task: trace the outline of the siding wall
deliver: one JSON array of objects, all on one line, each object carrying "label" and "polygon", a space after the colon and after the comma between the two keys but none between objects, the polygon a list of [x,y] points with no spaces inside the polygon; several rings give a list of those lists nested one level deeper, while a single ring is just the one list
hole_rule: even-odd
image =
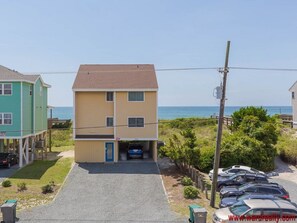
[{"label": "siding wall", "polygon": [[[295,95],[294,100],[292,97],[291,103],[292,101],[293,116],[293,121],[296,122],[297,122],[297,84],[295,84],[291,90],[293,93],[294,91],[294,97]],[[296,124],[292,126],[295,128],[297,128],[297,124]]]},{"label": "siding wall", "polygon": [[113,141],[109,141],[89,140],[85,140],[81,141],[75,141],[75,162],[105,162],[105,143],[108,142],[114,142],[114,160],[116,163],[118,156],[117,150],[118,151],[117,145],[118,144]]},{"label": "siding wall", "polygon": [[[42,131],[47,130],[47,88],[43,87],[41,82],[40,79],[38,79],[34,87],[34,97],[35,101],[34,101],[35,121],[35,133],[41,132]],[[42,93],[40,93],[40,86],[42,90]]]},{"label": "siding wall", "polygon": [[[106,116],[113,116],[114,109],[113,108],[113,102],[106,102],[106,96],[105,92],[75,92],[75,120],[76,134],[87,134],[91,135],[98,134],[108,134],[113,135],[113,128],[105,128],[106,124]],[[88,127],[101,127],[99,128],[86,128]]]},{"label": "siding wall", "polygon": [[[128,92],[116,92],[116,121],[118,126],[116,132],[117,132],[116,136],[120,138],[129,138],[133,139],[142,138],[151,138],[158,139],[157,132],[157,124],[155,124],[157,121],[157,92],[145,92],[145,102],[132,102],[128,101]],[[128,117],[144,117],[144,122],[150,124],[145,124],[144,128],[128,128]]]},{"label": "siding wall", "polygon": [[30,94],[30,86],[34,85],[32,84],[26,83],[22,83],[22,85],[23,93],[22,91],[23,97],[23,106],[22,104],[23,110],[23,135],[28,135],[33,133],[33,91],[31,96]]},{"label": "siding wall", "polygon": [[[0,125],[0,131],[7,131],[5,136],[12,137],[17,137],[21,136],[21,107],[21,84],[17,82],[13,82],[12,85],[12,94],[11,96],[7,96],[1,95],[0,98],[0,112],[3,113],[3,112],[12,113],[13,116],[12,125]],[[1,83],[12,83],[10,82],[0,82]]]}]

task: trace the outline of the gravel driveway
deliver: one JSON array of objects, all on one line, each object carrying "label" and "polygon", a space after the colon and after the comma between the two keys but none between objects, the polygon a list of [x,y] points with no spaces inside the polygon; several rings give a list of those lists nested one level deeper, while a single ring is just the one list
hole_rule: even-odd
[{"label": "gravel driveway", "polygon": [[155,163],[143,163],[138,163],[95,164],[76,164],[72,170],[64,186],[54,202],[48,205],[35,208],[30,211],[24,211],[18,214],[19,222],[95,222],[119,222],[123,223],[128,222],[187,222],[187,219],[182,219],[170,210],[164,191],[158,169]]}]

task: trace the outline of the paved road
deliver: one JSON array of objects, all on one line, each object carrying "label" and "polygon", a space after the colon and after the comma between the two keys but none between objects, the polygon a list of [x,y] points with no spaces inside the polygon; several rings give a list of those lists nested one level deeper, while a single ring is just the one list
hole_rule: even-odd
[{"label": "paved road", "polygon": [[65,185],[54,202],[45,206],[35,208],[30,211],[22,212],[18,214],[19,222],[37,222],[41,223],[46,222],[119,222],[123,223],[140,222],[179,222],[187,222],[187,219],[182,219],[170,210],[163,188],[161,179],[157,167],[155,163],[117,163],[115,164],[85,164],[75,165],[68,178]]},{"label": "paved road", "polygon": [[297,204],[297,184],[291,181],[286,180],[277,178],[275,177],[274,177],[269,180],[272,182],[273,182],[277,183],[281,185],[289,192],[291,201]]},{"label": "paved road", "polygon": [[1,167],[0,170],[0,183],[7,178],[11,176],[19,169],[18,165],[16,165],[12,166],[12,167],[8,169],[9,168],[5,168]]}]

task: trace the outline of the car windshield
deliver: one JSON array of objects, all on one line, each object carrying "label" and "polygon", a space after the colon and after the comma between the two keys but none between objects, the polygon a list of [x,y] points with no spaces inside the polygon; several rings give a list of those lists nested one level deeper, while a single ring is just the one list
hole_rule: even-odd
[{"label": "car windshield", "polygon": [[226,167],[228,168],[223,168],[222,171],[227,171],[231,169],[233,167]]},{"label": "car windshield", "polygon": [[232,179],[230,180],[237,178],[239,175],[240,177],[240,174],[236,174],[231,176],[227,179]]},{"label": "car windshield", "polygon": [[238,187],[238,188],[240,191],[245,189],[249,187],[251,185],[247,184],[244,184]]},{"label": "car windshield", "polygon": [[244,213],[248,210],[250,209],[250,207],[246,205],[243,201],[239,201],[229,208],[230,212],[235,215],[238,216],[242,215]]},{"label": "car windshield", "polygon": [[140,145],[130,145],[129,148],[130,150],[137,149],[137,150],[142,149],[142,146]]}]

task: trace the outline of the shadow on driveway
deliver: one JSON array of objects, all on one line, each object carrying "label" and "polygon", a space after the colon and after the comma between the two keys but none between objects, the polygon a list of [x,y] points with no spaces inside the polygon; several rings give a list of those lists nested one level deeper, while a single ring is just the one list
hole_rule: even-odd
[{"label": "shadow on driveway", "polygon": [[134,162],[122,162],[110,164],[98,163],[79,163],[78,166],[83,169],[87,170],[89,174],[159,174],[159,171],[154,162],[142,162],[140,161],[136,163]]}]

